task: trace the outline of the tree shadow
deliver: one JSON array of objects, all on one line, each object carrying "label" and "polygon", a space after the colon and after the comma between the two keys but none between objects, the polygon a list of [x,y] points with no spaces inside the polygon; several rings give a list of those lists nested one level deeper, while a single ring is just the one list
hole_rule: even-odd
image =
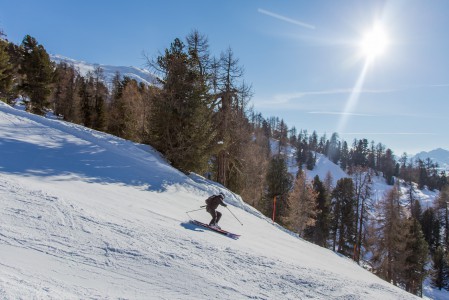
[{"label": "tree shadow", "polygon": [[168,185],[185,182],[188,178],[180,172],[153,159],[150,153],[147,153],[147,159],[133,156],[132,154],[121,151],[112,151],[96,144],[85,144],[65,142],[60,145],[44,146],[31,142],[2,138],[0,142],[0,172],[15,174],[25,176],[60,177],[55,180],[81,180],[93,183],[107,184],[111,183],[143,187],[153,191],[164,191]]}]

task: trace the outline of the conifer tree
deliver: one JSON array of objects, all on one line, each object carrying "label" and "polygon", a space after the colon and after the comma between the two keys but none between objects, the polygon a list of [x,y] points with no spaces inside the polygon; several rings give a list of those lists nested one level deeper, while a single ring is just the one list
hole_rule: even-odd
[{"label": "conifer tree", "polygon": [[336,164],[337,164],[340,158],[340,144],[338,140],[338,135],[337,133],[333,133],[329,142],[329,144],[328,149],[326,154],[329,159],[330,160]]},{"label": "conifer tree", "polygon": [[386,180],[387,184],[392,185],[394,184],[394,176],[397,176],[397,172],[395,168],[396,167],[393,152],[391,149],[387,149],[384,157],[382,157],[382,170],[384,177]]},{"label": "conifer tree", "polygon": [[409,292],[418,296],[422,297],[423,286],[423,282],[426,275],[425,265],[426,265],[428,253],[428,245],[424,238],[419,221],[411,217],[406,223],[407,233],[405,239],[405,255],[403,279],[405,284],[405,289]]},{"label": "conifer tree", "polygon": [[349,257],[353,255],[353,247],[355,240],[355,216],[354,211],[355,207],[354,190],[353,182],[351,178],[343,178],[338,180],[335,188],[332,193],[332,208],[333,218],[331,228],[332,226],[333,242],[333,248],[334,252],[337,245],[338,247],[337,251]]},{"label": "conifer tree", "polygon": [[376,170],[381,171],[382,171],[383,159],[383,158],[385,154],[385,146],[381,143],[379,143],[376,145],[375,152]]},{"label": "conifer tree", "polygon": [[375,156],[376,154],[375,145],[374,141],[371,141],[371,146],[369,150],[368,149],[368,154],[367,159],[368,167],[374,170],[376,169],[376,163]]},{"label": "conifer tree", "polygon": [[271,218],[273,215],[273,201],[276,196],[276,202],[274,218],[281,223],[287,215],[288,209],[288,194],[292,185],[292,177],[287,168],[286,162],[284,157],[280,155],[274,155],[270,161],[268,167],[268,171],[266,177],[267,187],[264,199],[266,215]]},{"label": "conifer tree", "polygon": [[368,140],[364,139],[359,140],[355,139],[353,143],[352,149],[350,151],[350,161],[349,165],[366,167],[368,164]]},{"label": "conifer tree", "polygon": [[316,155],[311,151],[309,151],[307,155],[307,157],[306,166],[307,170],[313,170],[316,164]]},{"label": "conifer tree", "polygon": [[343,141],[342,144],[341,154],[340,161],[340,166],[342,170],[346,171],[347,168],[349,163],[349,152],[348,145],[346,141]]},{"label": "conifer tree", "polygon": [[123,92],[124,86],[129,80],[129,78],[122,78],[119,72],[116,72],[112,80],[111,99],[108,107],[108,111],[109,119],[107,131],[112,134],[121,137],[126,137],[126,128],[125,124],[127,123],[129,114],[127,105],[123,96]]},{"label": "conifer tree", "polygon": [[296,146],[297,140],[297,132],[296,127],[293,126],[289,131],[289,142],[291,146]]},{"label": "conifer tree", "polygon": [[306,164],[308,160],[310,151],[311,151],[308,140],[309,140],[307,133],[307,131],[303,130],[302,129],[298,135],[297,149],[296,153],[297,157],[296,158],[299,168],[302,169],[303,164]]},{"label": "conifer tree", "polygon": [[0,33],[0,101],[3,100],[3,101],[7,100],[9,94],[12,88],[13,78],[13,69],[7,49],[7,42],[3,40]]},{"label": "conifer tree", "polygon": [[278,133],[273,137],[276,138],[278,141],[278,154],[280,154],[284,150],[287,145],[288,141],[288,135],[287,137],[288,132],[288,128],[286,124],[282,118],[278,125],[276,129],[276,133]]},{"label": "conifer tree", "polygon": [[49,104],[49,97],[51,93],[51,83],[53,82],[54,68],[49,56],[44,47],[37,42],[33,37],[26,35],[22,42],[22,58],[20,71],[22,75],[22,83],[20,88],[30,99],[31,112],[38,114],[43,114],[45,109]]},{"label": "conifer tree", "polygon": [[350,173],[352,177],[354,185],[355,203],[355,224],[356,240],[354,246],[354,250],[353,259],[358,262],[360,261],[363,237],[363,233],[365,229],[365,222],[367,218],[368,208],[369,207],[372,190],[372,184],[371,179],[373,175],[371,170],[366,167],[355,166],[350,168]]},{"label": "conifer tree", "polygon": [[92,127],[93,119],[93,114],[91,106],[91,96],[89,92],[87,80],[83,77],[81,77],[79,82],[79,86],[78,93],[80,102],[81,122],[84,126],[88,127]]},{"label": "conifer tree", "polygon": [[436,250],[432,257],[432,262],[431,279],[432,285],[440,290],[444,289],[449,290],[449,263],[447,253],[441,244]]},{"label": "conifer tree", "polygon": [[330,209],[330,195],[328,191],[323,183],[320,179],[318,175],[316,175],[313,180],[313,188],[316,194],[317,212],[315,225],[312,229],[310,234],[312,242],[318,245],[323,247],[327,247],[328,239],[330,231],[330,224],[331,220]]},{"label": "conifer tree", "polygon": [[198,71],[198,59],[187,52],[183,43],[179,39],[175,39],[170,48],[165,50],[164,55],[159,56],[155,65],[161,75],[161,91],[154,99],[154,104],[151,115],[152,122],[151,129],[151,140],[154,147],[160,151],[178,168],[185,172],[193,171],[200,173],[205,172],[212,149],[212,144],[215,134],[212,124],[211,113],[212,98],[208,93],[208,87],[203,76]]},{"label": "conifer tree", "polygon": [[309,139],[309,150],[317,152],[318,150],[318,136],[315,130],[314,130],[310,136]]},{"label": "conifer tree", "polygon": [[104,82],[103,69],[98,66],[94,69],[93,76],[89,79],[89,84],[93,100],[93,121],[92,128],[101,131],[105,131],[107,125],[106,114],[106,101],[108,97],[108,90]]},{"label": "conifer tree", "polygon": [[331,172],[329,170],[326,174],[325,178],[323,183],[326,190],[331,195],[332,192],[334,187],[334,180]]},{"label": "conifer tree", "polygon": [[424,211],[420,220],[421,225],[424,237],[429,246],[430,253],[434,253],[440,245],[441,234],[440,233],[441,229],[440,222],[436,213],[434,209],[431,207]]},{"label": "conifer tree", "polygon": [[440,224],[442,225],[444,234],[443,237],[443,247],[445,247],[445,249],[449,249],[449,185],[445,185],[442,189],[438,197],[437,202],[437,207],[441,214],[440,219]]}]

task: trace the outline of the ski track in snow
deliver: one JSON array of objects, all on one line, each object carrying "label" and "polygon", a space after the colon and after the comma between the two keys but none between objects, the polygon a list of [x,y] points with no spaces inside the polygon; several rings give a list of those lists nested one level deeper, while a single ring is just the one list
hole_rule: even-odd
[{"label": "ski track in snow", "polygon": [[[69,268],[72,266],[81,271],[71,275],[84,284],[75,286],[55,278],[55,274],[41,274],[39,286],[34,278],[35,274],[29,274],[2,259],[0,295],[9,299],[9,291],[4,287],[21,285],[25,282],[29,289],[21,292],[30,295],[39,295],[56,299],[67,296],[67,291],[71,291],[71,297],[78,298],[104,296],[104,291],[84,287],[90,276],[101,281],[105,276],[112,283],[123,280],[127,282],[127,290],[137,298],[148,298],[144,293],[140,294],[141,285],[150,286],[154,295],[165,295],[166,299],[192,299],[191,282],[195,283],[198,298],[241,299],[301,299],[309,298],[364,299],[370,295],[360,283],[330,272],[291,264],[275,258],[255,254],[231,247],[233,240],[229,241],[230,246],[214,245],[201,236],[196,239],[179,231],[179,227],[162,227],[116,218],[123,223],[115,223],[99,217],[97,212],[90,214],[87,209],[69,202],[60,197],[14,183],[8,176],[0,176],[0,198],[9,200],[0,202],[2,214],[2,230],[0,236],[0,252],[8,251],[33,257],[37,259],[44,255],[51,265],[55,261]],[[152,220],[156,223],[178,223],[178,220],[158,216]],[[394,289],[389,290],[379,284],[379,292],[394,293]],[[56,268],[54,272],[64,273]],[[354,295],[354,289],[358,292],[358,296]],[[249,291],[246,286],[253,287]],[[371,289],[376,287],[369,284]]]}]

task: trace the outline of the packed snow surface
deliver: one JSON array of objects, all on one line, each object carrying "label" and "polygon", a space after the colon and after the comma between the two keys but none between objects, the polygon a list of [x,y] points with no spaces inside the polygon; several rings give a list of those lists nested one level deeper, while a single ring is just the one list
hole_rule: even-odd
[{"label": "packed snow surface", "polygon": [[[284,230],[247,205],[238,196],[198,175],[187,176],[172,167],[151,147],[137,144],[76,125],[40,117],[10,107],[0,102],[0,299],[7,299],[418,299],[412,295],[383,281],[350,260],[305,241]],[[242,235],[237,241],[189,223],[187,211],[199,209],[207,196],[224,190],[229,210],[223,207],[218,208],[223,214],[220,227]],[[203,209],[188,214],[192,217],[207,223],[210,217]],[[240,225],[230,211],[245,225]]]}]

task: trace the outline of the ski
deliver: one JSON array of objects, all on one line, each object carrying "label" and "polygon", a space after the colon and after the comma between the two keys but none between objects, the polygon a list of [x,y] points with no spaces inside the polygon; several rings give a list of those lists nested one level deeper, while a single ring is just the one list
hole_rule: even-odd
[{"label": "ski", "polygon": [[204,227],[210,230],[234,239],[238,239],[240,236],[240,235],[233,233],[227,231],[222,229],[213,227],[209,225],[196,220],[191,220],[190,222],[197,225]]}]

